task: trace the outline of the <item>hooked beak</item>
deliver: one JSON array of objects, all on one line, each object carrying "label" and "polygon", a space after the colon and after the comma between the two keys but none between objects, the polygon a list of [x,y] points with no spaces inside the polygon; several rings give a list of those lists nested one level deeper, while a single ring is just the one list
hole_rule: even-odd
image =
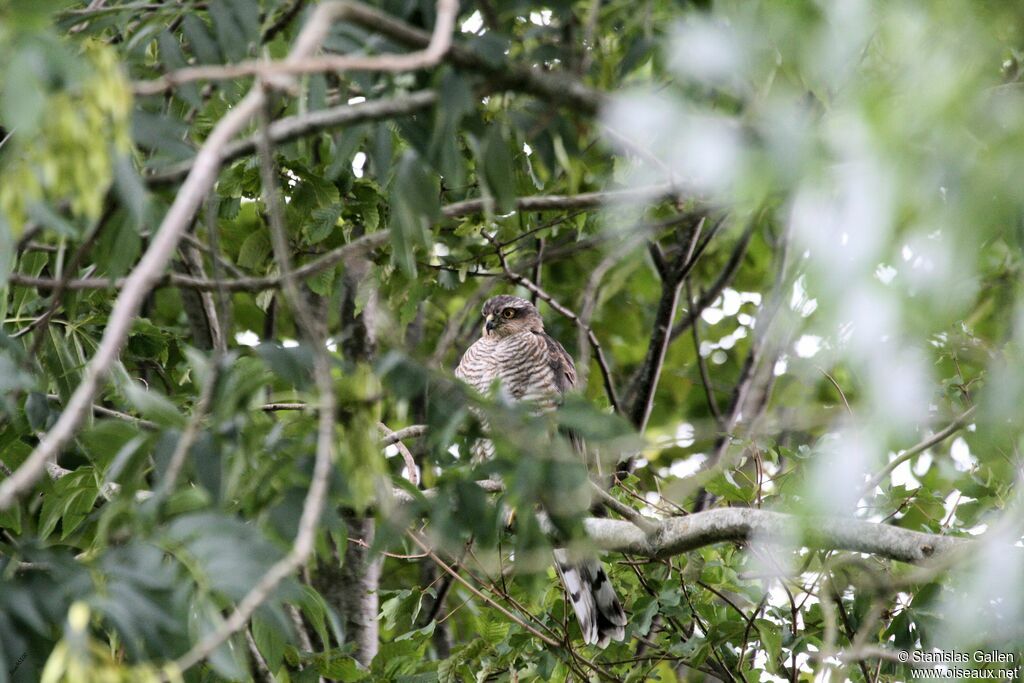
[{"label": "hooked beak", "polygon": [[497,325],[495,320],[493,314],[491,314],[486,316],[485,321],[485,330],[488,332],[493,332]]}]

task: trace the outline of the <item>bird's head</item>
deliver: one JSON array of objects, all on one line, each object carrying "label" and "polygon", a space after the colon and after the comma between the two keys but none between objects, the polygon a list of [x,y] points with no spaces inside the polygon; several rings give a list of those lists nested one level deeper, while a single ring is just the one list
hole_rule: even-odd
[{"label": "bird's head", "polygon": [[482,314],[484,318],[484,336],[505,337],[526,331],[535,332],[543,332],[543,322],[535,306],[528,301],[518,297],[507,295],[500,295],[487,300],[482,309]]}]

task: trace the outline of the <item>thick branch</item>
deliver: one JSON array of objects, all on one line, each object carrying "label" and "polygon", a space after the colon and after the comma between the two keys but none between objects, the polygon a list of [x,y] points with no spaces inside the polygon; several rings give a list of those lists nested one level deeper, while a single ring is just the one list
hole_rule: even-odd
[{"label": "thick branch", "polygon": [[[490,86],[507,90],[526,92],[553,104],[565,105],[580,113],[592,116],[597,114],[604,100],[604,94],[588,87],[570,75],[548,71],[523,65],[495,64],[468,47],[458,44],[453,44],[447,56],[447,60],[459,67],[485,75]],[[422,48],[429,42],[429,34],[389,15],[365,6],[359,6],[358,11],[353,12],[349,19],[371,30],[378,31],[389,38],[408,47]]]},{"label": "thick branch", "polygon": [[647,535],[631,522],[604,518],[587,518],[584,523],[587,533],[596,544],[605,550],[655,558],[679,554],[716,543],[746,541],[793,543],[794,536],[807,547],[860,552],[899,561],[917,563],[972,542],[971,540],[943,535],[922,533],[884,524],[841,518],[808,518],[752,508],[719,508],[683,517],[674,517],[661,522],[659,531]]}]

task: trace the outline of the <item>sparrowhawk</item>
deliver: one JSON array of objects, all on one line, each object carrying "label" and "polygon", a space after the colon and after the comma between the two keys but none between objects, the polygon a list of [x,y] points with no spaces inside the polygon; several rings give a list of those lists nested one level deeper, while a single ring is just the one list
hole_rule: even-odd
[{"label": "sparrowhawk", "polygon": [[[485,320],[482,336],[467,349],[455,371],[455,375],[482,393],[487,393],[497,379],[501,391],[511,400],[528,402],[540,411],[555,410],[564,394],[576,385],[576,371],[572,358],[558,341],[545,333],[543,321],[534,305],[519,297],[503,295],[491,298],[483,306],[482,313]],[[618,598],[600,561],[595,558],[570,558],[566,550],[554,549],[555,566],[568,593],[586,643],[605,648],[610,640],[623,640],[626,618]],[[481,440],[474,455],[485,457],[493,456],[493,445],[487,440]],[[574,446],[582,452],[582,442],[572,438]]]}]

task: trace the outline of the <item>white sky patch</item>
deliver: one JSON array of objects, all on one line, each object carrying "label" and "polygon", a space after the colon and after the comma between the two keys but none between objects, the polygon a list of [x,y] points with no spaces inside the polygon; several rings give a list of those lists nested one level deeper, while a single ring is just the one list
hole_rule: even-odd
[{"label": "white sky patch", "polygon": [[776,376],[782,376],[787,372],[788,368],[788,359],[784,356],[777,360],[773,369],[773,374]]},{"label": "white sky patch", "polygon": [[967,442],[961,437],[957,437],[950,446],[950,455],[958,471],[968,471],[972,469],[977,465],[977,461],[971,453]]},{"label": "white sky patch", "polygon": [[699,470],[702,464],[707,458],[705,454],[701,453],[697,453],[687,458],[674,460],[669,468],[669,474],[674,477],[681,478],[685,478],[693,475]]},{"label": "white sky patch", "polygon": [[299,341],[292,339],[285,339],[281,341],[284,348],[294,348],[299,346]]},{"label": "white sky patch", "polygon": [[528,143],[524,142],[523,145],[523,149],[524,153],[528,156],[532,156],[532,149]]},{"label": "white sky patch", "polygon": [[739,311],[740,307],[743,303],[739,293],[735,290],[727,287],[723,292],[721,297],[722,301],[721,305],[724,315],[730,317],[736,315]]},{"label": "white sky patch", "polygon": [[685,422],[677,426],[674,438],[675,440],[675,445],[682,447],[687,447],[693,444],[695,439],[695,431],[694,427],[691,423]]},{"label": "white sky patch", "polygon": [[325,345],[328,350],[333,353],[337,352],[337,341],[332,338],[326,340]]},{"label": "white sky patch", "polygon": [[704,309],[701,314],[702,319],[709,324],[713,325],[718,323],[724,318],[724,314],[721,309],[713,307],[709,307]]},{"label": "white sky patch", "polygon": [[737,322],[741,325],[746,326],[753,327],[754,319],[753,317],[745,313],[739,313],[737,316]]},{"label": "white sky patch", "polygon": [[551,23],[552,11],[548,9],[543,9],[538,12],[530,12],[530,21],[537,25],[546,26]]},{"label": "white sky patch", "polygon": [[456,459],[460,459],[461,457],[460,449],[458,444],[454,444],[448,448],[448,452]]},{"label": "white sky patch", "polygon": [[399,453],[398,445],[392,444],[385,447],[383,452],[386,457],[393,457]]},{"label": "white sky patch", "polygon": [[755,292],[739,292],[742,303],[750,303],[756,306],[760,306],[762,299],[761,293]]},{"label": "white sky patch", "polygon": [[736,344],[736,339],[732,335],[728,335],[719,340],[718,344],[719,348],[725,350],[729,350]]},{"label": "white sky patch", "polygon": [[483,17],[479,11],[475,11],[462,23],[460,28],[463,33],[470,33],[474,34],[480,31],[483,26]]},{"label": "white sky patch", "polygon": [[924,451],[915,461],[913,465],[913,471],[916,476],[924,476],[928,471],[933,461],[933,458],[930,451]]},{"label": "white sky patch", "polygon": [[913,474],[912,469],[912,465],[910,461],[905,461],[895,468],[890,475],[893,486],[904,486],[909,490],[913,490],[920,487],[920,483]]},{"label": "white sky patch", "polygon": [[817,354],[821,349],[823,345],[823,341],[820,336],[812,335],[802,335],[794,345],[794,350],[797,356],[801,358],[811,358]]},{"label": "white sky patch", "polygon": [[718,349],[727,350],[733,348],[738,341],[748,336],[747,328],[741,326],[736,328],[733,332],[721,338],[716,342],[701,341],[700,352],[702,357],[707,357],[713,350]]},{"label": "white sky patch", "polygon": [[713,363],[717,365],[722,365],[727,361],[728,357],[724,351],[720,350],[717,350],[712,353],[710,358]]},{"label": "white sky patch", "polygon": [[895,268],[883,263],[877,266],[874,275],[882,284],[889,285],[894,279],[898,272]]},{"label": "white sky patch", "polygon": [[348,99],[347,104],[351,105],[365,102],[366,98],[363,96],[355,96]]},{"label": "white sky patch", "polygon": [[901,255],[904,261],[909,261],[914,257],[914,253],[910,246],[905,244],[901,249]]},{"label": "white sky patch", "polygon": [[246,331],[239,332],[235,334],[235,341],[240,345],[252,347],[259,345],[260,339],[256,333],[250,330],[244,330]]},{"label": "white sky patch", "polygon": [[355,154],[352,161],[352,173],[358,178],[362,178],[364,174],[364,169],[367,159],[366,154],[360,151]]},{"label": "white sky patch", "polygon": [[[408,481],[413,481],[413,479],[410,475],[409,470],[407,466],[403,466],[401,472],[401,476]],[[422,480],[420,468],[418,467],[413,467],[416,471],[415,476],[415,481],[420,481]]]}]

